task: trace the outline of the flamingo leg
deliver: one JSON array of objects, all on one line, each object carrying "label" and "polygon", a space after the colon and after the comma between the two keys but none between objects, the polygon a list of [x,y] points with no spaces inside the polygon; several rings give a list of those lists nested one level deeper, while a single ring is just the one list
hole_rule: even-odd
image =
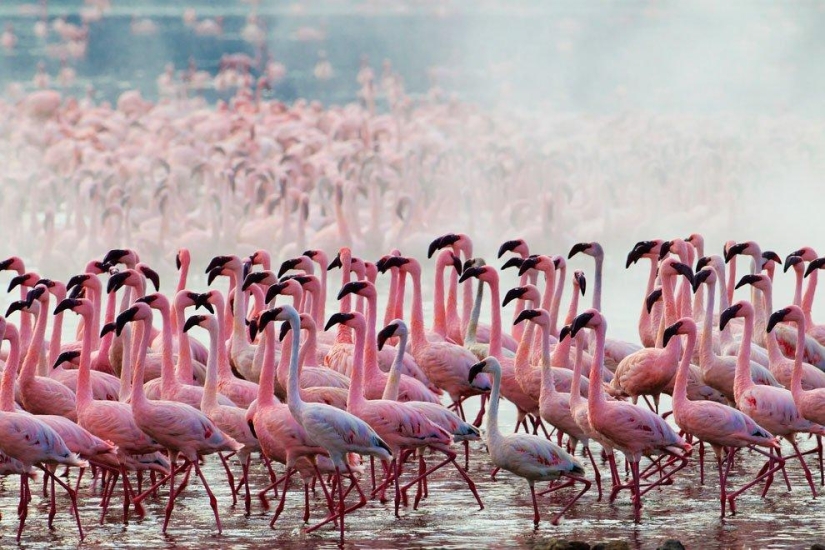
[{"label": "flamingo leg", "polygon": [[270,522],[270,528],[274,528],[275,523],[284,509],[285,501],[286,496],[291,478],[295,471],[293,467],[289,467],[285,475],[284,480],[284,487],[283,487],[279,504]]},{"label": "flamingo leg", "polygon": [[227,461],[227,457],[224,457],[223,453],[217,453],[221,461],[227,476],[227,480],[231,490],[232,498],[232,506],[235,506],[237,503],[237,494],[235,490],[234,480],[234,476],[229,465]]},{"label": "flamingo leg", "polygon": [[533,481],[529,481],[529,483],[534,511],[534,520],[533,518],[534,525],[534,529],[537,529],[539,524],[540,518],[537,501],[535,489]]},{"label": "flamingo leg", "polygon": [[208,495],[211,507],[214,513],[219,534],[222,533],[222,529],[217,504],[217,500],[210,488],[206,479],[201,470],[197,458],[193,463],[196,474],[201,480]]},{"label": "flamingo leg", "polygon": [[18,517],[19,521],[16,539],[18,543],[20,542],[22,533],[27,516],[29,496],[29,479],[27,474],[21,474],[20,499],[18,506]]},{"label": "flamingo leg", "polygon": [[46,475],[50,477],[68,493],[71,501],[71,511],[74,513],[81,542],[85,537],[80,520],[79,511],[77,504],[76,493],[64,482],[60,479],[51,471],[45,468],[38,466]]},{"label": "flamingo leg", "polygon": [[173,509],[176,496],[174,484],[175,473],[177,468],[176,460],[177,456],[177,453],[170,453],[171,464],[171,468],[169,476],[169,496],[165,512],[165,517],[162,529],[162,533],[166,533],[167,527],[170,520]]},{"label": "flamingo leg", "polygon": [[597,486],[598,496],[597,500],[601,502],[603,494],[602,491],[601,478],[601,474],[591,450],[587,445],[584,449],[585,454],[589,457],[591,464],[593,468],[594,475]]},{"label": "flamingo leg", "polygon": [[584,488],[566,504],[564,508],[554,516],[551,522],[553,525],[557,525],[562,516],[588,491],[592,485],[592,484],[589,480],[576,476],[566,474],[562,474],[571,479],[571,486],[575,484],[576,480],[584,484]]},{"label": "flamingo leg", "polygon": [[812,493],[813,497],[816,498],[817,494],[815,485],[813,479],[812,475],[796,442],[795,438],[790,438],[791,443],[804,471],[806,479],[808,483]]},{"label": "flamingo leg", "polygon": [[[736,515],[735,499],[746,490],[759,483],[764,479],[773,479],[773,475],[780,469],[784,469],[785,461],[782,457],[774,457],[772,453],[769,453],[755,447],[751,447],[751,449],[766,456],[769,460],[754,480],[753,480],[734,492],[727,495],[731,515]],[[776,461],[776,465],[771,468],[770,466]],[[732,462],[732,458],[728,467],[728,471]],[[727,471],[726,476],[727,479]]]}]

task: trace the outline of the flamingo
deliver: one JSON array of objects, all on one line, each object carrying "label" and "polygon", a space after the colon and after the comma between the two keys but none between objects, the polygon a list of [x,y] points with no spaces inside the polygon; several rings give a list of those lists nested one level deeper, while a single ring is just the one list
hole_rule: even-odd
[{"label": "flamingo", "polygon": [[[760,446],[779,450],[779,444],[775,437],[760,426],[746,414],[726,405],[709,401],[692,401],[687,398],[688,369],[696,341],[697,326],[693,319],[685,317],[668,327],[664,334],[665,342],[678,335],[686,335],[687,340],[677,373],[673,397],[673,413],[675,421],[680,428],[698,439],[711,445],[716,456],[720,482],[721,517],[725,516],[726,502],[730,504],[731,513],[735,513],[735,498],[747,489],[772,475],[784,466],[784,460],[776,461],[774,457],[754,446]],[[730,470],[735,453],[740,449],[748,446],[769,457],[770,463],[777,462],[773,469],[765,468],[757,477],[742,488],[730,494],[727,493],[727,476]],[[711,300],[714,289],[710,287],[708,293]]]},{"label": "flamingo", "polygon": [[[811,474],[796,443],[795,434],[799,432],[806,432],[818,435],[825,435],[825,427],[807,420],[801,415],[794,402],[791,392],[783,388],[755,385],[749,374],[750,354],[750,346],[742,344],[737,360],[734,389],[737,408],[774,435],[783,437],[790,442],[800,462],[813,495],[817,495]],[[720,331],[732,318],[739,317],[744,318],[743,343],[751,341],[753,330],[754,307],[748,302],[740,301],[723,311],[720,317]]]},{"label": "flamingo", "polygon": [[[364,506],[366,499],[345,457],[348,453],[365,454],[385,461],[392,459],[392,450],[368,424],[353,414],[321,403],[306,403],[301,400],[299,388],[299,339],[293,338],[291,345],[291,358],[288,381],[288,402],[289,410],[295,419],[306,431],[309,437],[328,452],[330,458],[334,464],[339,494],[338,511],[306,531],[311,532],[330,522],[339,520],[341,543],[344,538],[344,519],[346,514]],[[265,311],[260,317],[259,322],[264,329],[270,321],[277,320],[290,322],[293,334],[299,334],[299,315],[290,305]],[[359,503],[345,508],[342,472],[345,467],[360,496]]]},{"label": "flamingo", "polygon": [[[679,452],[688,453],[692,447],[681,437],[657,414],[632,404],[619,401],[607,401],[601,385],[601,377],[600,372],[603,364],[604,344],[607,322],[598,310],[591,308],[576,317],[571,326],[571,336],[575,336],[581,329],[586,327],[594,330],[596,334],[594,354],[590,369],[588,401],[588,414],[591,426],[610,442],[611,447],[624,453],[631,469],[634,513],[634,521],[639,524],[641,517],[641,498],[639,464],[642,455],[665,453],[680,457]],[[682,462],[650,486],[645,491],[659,485],[686,465],[686,459],[681,454]]]},{"label": "flamingo", "polygon": [[141,322],[144,328],[134,372],[135,382],[132,389],[131,408],[138,426],[170,452],[171,458],[171,470],[169,476],[169,500],[166,508],[163,532],[166,531],[174,506],[174,502],[180,491],[175,492],[174,477],[178,469],[176,462],[178,454],[183,454],[184,464],[181,469],[188,463],[187,470],[194,467],[196,473],[201,480],[208,495],[219,533],[222,531],[216,500],[198,464],[201,455],[222,451],[240,451],[242,445],[222,432],[205,414],[186,404],[167,401],[152,401],[146,398],[143,385],[146,354],[150,342],[151,334],[152,311],[149,305],[144,303],[137,303],[118,316],[117,321],[118,333],[129,322]]},{"label": "flamingo", "polygon": [[372,350],[372,359],[364,352],[376,345],[374,330],[367,345],[367,328],[364,316],[357,312],[334,314],[327,323],[327,330],[338,323],[346,324],[355,331],[355,346],[352,363],[352,375],[347,402],[348,411],[365,421],[389,446],[394,457],[386,473],[385,486],[392,477],[396,486],[395,505],[395,515],[399,518],[399,507],[401,498],[400,479],[403,464],[399,453],[405,450],[420,449],[427,446],[446,447],[452,443],[452,437],[446,430],[431,422],[420,412],[399,402],[391,400],[367,400],[364,393],[364,377],[365,363],[374,359],[377,349]]},{"label": "flamingo", "polygon": [[248,477],[251,453],[261,450],[256,438],[246,420],[246,411],[233,405],[227,406],[219,403],[217,389],[217,368],[218,346],[223,344],[219,339],[219,332],[217,320],[214,316],[196,315],[186,321],[183,331],[187,332],[195,326],[203,327],[209,332],[210,342],[207,366],[207,375],[200,405],[200,410],[206,414],[221,430],[243,446],[237,453],[243,472],[242,483],[246,486],[245,499],[246,516],[250,514],[251,500]]},{"label": "flamingo", "polygon": [[487,419],[487,444],[491,460],[497,466],[527,480],[531,493],[534,511],[533,523],[537,529],[540,519],[535,490],[535,481],[554,481],[562,477],[583,483],[585,487],[552,518],[551,523],[556,525],[565,512],[590,488],[591,482],[581,477],[585,470],[578,460],[550,441],[537,436],[525,434],[503,434],[498,427],[498,412],[501,378],[501,369],[498,360],[493,356],[473,365],[470,370],[470,381],[481,372],[491,374],[493,378],[490,407]]},{"label": "flamingo", "polygon": [[[66,490],[70,497],[81,541],[84,537],[78,509],[75,491],[43,465],[48,464],[64,464],[70,466],[87,467],[88,463],[70,450],[59,434],[47,424],[33,415],[23,412],[1,410],[0,415],[0,432],[4,433],[0,441],[0,453],[19,462],[25,471],[21,475],[20,500],[18,508],[19,525],[17,532],[17,541],[20,541],[28,511],[28,504],[31,496],[29,488],[29,471],[33,466],[42,470],[46,476]],[[15,364],[19,359],[19,335],[12,325],[8,325],[4,319],[0,316],[0,326],[3,330],[3,338],[10,340],[10,349],[8,363]],[[1,392],[6,396],[4,400],[8,401],[13,394],[12,381],[9,376],[4,376]]]}]

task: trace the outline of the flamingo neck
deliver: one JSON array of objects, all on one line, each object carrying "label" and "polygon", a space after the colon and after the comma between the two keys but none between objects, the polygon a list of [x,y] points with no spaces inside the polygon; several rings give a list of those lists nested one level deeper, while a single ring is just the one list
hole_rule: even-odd
[{"label": "flamingo neck", "polygon": [[734,393],[737,403],[741,394],[755,385],[751,377],[750,366],[751,344],[753,329],[753,318],[752,314],[744,315],[744,325],[740,347],[737,358],[734,382]]},{"label": "flamingo neck", "polygon": [[401,377],[401,371],[404,355],[408,339],[407,331],[402,331],[399,338],[399,343],[397,348],[396,355],[389,374],[382,397],[385,400],[397,401],[400,381]]},{"label": "flamingo neck", "polygon": [[365,327],[359,326],[354,329],[355,334],[355,338],[352,367],[352,374],[348,393],[347,406],[347,410],[350,412],[356,411],[365,402],[364,383]]},{"label": "flamingo neck", "polygon": [[[62,311],[54,316],[52,331],[50,339],[48,362],[47,367],[53,365],[59,355],[61,346],[63,320],[64,312]],[[55,301],[58,305],[66,296],[66,291],[58,291],[55,296]],[[93,335],[96,330],[93,326],[89,328]]]},{"label": "flamingo neck", "polygon": [[[439,264],[436,269],[434,289],[433,312],[433,331],[442,337],[446,337],[447,333],[447,324],[444,300],[444,273],[445,265]],[[387,323],[392,319],[388,319]]]},{"label": "flamingo neck", "polygon": [[[540,328],[541,334],[542,354],[541,369],[541,382],[542,386],[540,391],[542,395],[551,395],[555,392],[554,379],[550,357],[550,334],[549,325],[542,324]],[[567,363],[569,364],[569,359]]]},{"label": "flamingo neck", "polygon": [[595,418],[601,411],[605,405],[605,398],[602,383],[601,369],[604,359],[605,333],[606,329],[604,321],[596,328],[595,348],[589,374],[588,403],[588,411],[591,419]]},{"label": "flamingo neck", "polygon": [[813,302],[818,280],[818,270],[814,270],[808,277],[809,280],[801,303],[801,307],[805,316],[807,323],[812,325],[812,314],[811,316]]},{"label": "flamingo neck", "polygon": [[162,330],[161,375],[161,392],[166,400],[174,389],[176,384],[174,359],[173,358],[173,336],[171,320],[171,315],[168,307],[162,307],[160,310],[162,321]]},{"label": "flamingo neck", "polygon": [[598,254],[595,258],[595,270],[594,291],[592,299],[592,308],[601,312],[602,281],[603,279],[603,254]]},{"label": "flamingo neck", "polygon": [[377,320],[377,295],[373,292],[366,297],[367,305],[365,360],[364,368],[365,372],[365,377],[371,380],[379,376],[379,371],[376,328]]},{"label": "flamingo neck", "polygon": [[427,345],[424,326],[423,304],[420,280],[420,272],[412,272],[413,288],[413,299],[410,325],[412,348],[417,354],[419,350],[424,350]]},{"label": "flamingo neck", "polygon": [[704,318],[702,332],[699,343],[700,365],[709,365],[714,358],[713,343],[713,322],[714,300],[716,282],[708,283],[707,299]]},{"label": "flamingo neck", "polygon": [[229,380],[233,378],[226,345],[227,340],[226,333],[227,329],[225,315],[224,300],[218,292],[219,297],[214,305],[219,326],[220,342],[218,349],[218,371],[219,379],[224,380]]},{"label": "flamingo neck", "polygon": [[687,342],[677,371],[674,388],[672,396],[673,400],[673,407],[675,414],[679,414],[679,411],[688,406],[687,391],[688,370],[696,341],[696,330],[690,330],[687,335]]},{"label": "flamingo neck", "polygon": [[[524,325],[520,324],[512,324],[510,334],[518,341],[520,340],[525,329]],[[524,300],[517,300],[512,319],[514,323],[520,313],[525,309],[526,303]],[[519,279],[519,286],[524,287],[528,282],[528,272],[524,272]]]},{"label": "flamingo neck", "polygon": [[147,353],[151,338],[151,317],[141,321],[143,327],[143,331],[134,372],[134,380],[132,385],[131,402],[133,408],[149,405],[144,390],[144,376]]},{"label": "flamingo neck", "polygon": [[316,358],[317,350],[317,329],[313,326],[309,326],[306,330],[307,336],[303,345],[300,349],[299,360],[300,364],[306,366],[318,366]]},{"label": "flamingo neck", "polygon": [[[391,322],[394,317],[395,311],[395,304],[397,297],[398,269],[390,269],[390,279],[388,295],[388,299],[385,310],[383,325],[386,326]],[[437,293],[437,286],[436,291]],[[436,299],[437,301],[437,294]]]},{"label": "flamingo neck", "polygon": [[804,395],[804,391],[802,387],[802,383],[804,347],[803,343],[805,338],[805,324],[804,319],[797,322],[797,344],[794,357],[794,363],[791,381],[791,392],[795,403],[799,403],[802,399]]},{"label": "flamingo neck", "polygon": [[[570,392],[570,406],[572,410],[578,407],[584,400],[581,396],[580,390],[581,382],[581,374],[583,366],[583,355],[584,343],[577,340],[575,359],[573,370],[573,374]],[[572,339],[574,337],[570,336],[568,337]]]},{"label": "flamingo neck", "polygon": [[523,333],[522,338],[517,348],[514,360],[514,369],[517,375],[529,369],[530,365],[531,344],[534,338],[536,324],[532,322],[529,322]]},{"label": "flamingo neck", "polygon": [[483,300],[483,293],[484,285],[481,284],[477,286],[476,295],[470,320],[464,335],[464,345],[469,346],[477,343],[477,330],[480,317],[480,313]]},{"label": "flamingo neck", "polygon": [[560,309],[560,305],[564,290],[564,284],[566,277],[566,266],[561,266],[557,272],[556,277],[556,287],[553,296],[552,306],[549,312],[550,314],[550,322],[549,329],[551,335],[558,337],[559,333],[558,326],[558,320]]},{"label": "flamingo neck", "polygon": [[10,343],[10,347],[3,372],[2,377],[2,387],[0,387],[0,410],[7,412],[14,412],[14,387],[20,360],[20,343],[18,334],[14,334],[7,328],[4,336]]},{"label": "flamingo neck", "polygon": [[45,307],[37,307],[34,331],[30,344],[23,361],[20,374],[20,381],[34,379],[37,367],[43,347],[47,318],[45,314]]},{"label": "flamingo neck", "polygon": [[[274,395],[275,365],[275,355],[274,351],[275,331],[273,323],[269,323],[264,329],[262,344],[264,347],[264,353],[258,389],[257,401],[259,410],[274,406],[276,399]],[[287,353],[287,349],[282,349],[282,354]]]},{"label": "flamingo neck", "polygon": [[396,292],[394,318],[404,319],[404,308],[407,276],[406,272],[401,271],[398,276]]},{"label": "flamingo neck", "polygon": [[795,269],[795,288],[794,293],[793,304],[799,307],[802,307],[802,297],[803,275],[803,270],[799,269]]},{"label": "flamingo neck", "polygon": [[[176,321],[173,325],[173,329],[178,342],[178,360],[175,370],[175,374],[179,382],[186,385],[191,385],[193,381],[193,367],[189,337],[187,333],[183,332],[182,328],[184,324],[184,313],[183,308],[174,307],[173,317]],[[219,340],[220,328],[216,327],[215,341]],[[217,360],[217,347],[216,349],[216,362]]]},{"label": "flamingo neck", "polygon": [[217,395],[218,381],[218,375],[217,371],[218,363],[218,347],[220,339],[220,333],[216,322],[208,325],[209,339],[209,354],[207,359],[205,383],[201,400],[201,410],[206,414],[218,405]]},{"label": "flamingo neck", "polygon": [[449,283],[447,299],[445,309],[445,313],[449,336],[457,342],[461,341],[463,344],[463,332],[461,324],[461,320],[458,314],[458,274],[453,270],[449,272]]},{"label": "flamingo neck", "polygon": [[301,364],[299,356],[300,340],[300,316],[295,312],[290,312],[288,322],[290,323],[291,329],[289,334],[292,338],[288,346],[284,346],[282,353],[289,353],[289,366],[287,386],[287,402],[290,411],[295,418],[302,418],[302,413],[304,404],[301,397],[300,390],[300,380]]},{"label": "flamingo neck", "polygon": [[492,388],[487,419],[487,431],[488,445],[492,447],[496,441],[501,440],[502,436],[500,431],[498,422],[500,394],[501,380],[502,376],[500,367],[491,369],[487,372],[492,374]]}]

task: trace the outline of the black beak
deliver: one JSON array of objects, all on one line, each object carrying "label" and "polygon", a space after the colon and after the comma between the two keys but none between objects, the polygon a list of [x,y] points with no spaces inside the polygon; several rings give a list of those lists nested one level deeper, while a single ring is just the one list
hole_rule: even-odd
[{"label": "black beak", "polygon": [[563,341],[566,337],[570,335],[571,331],[571,326],[569,325],[564,325],[560,331],[559,338],[559,342]]},{"label": "black beak", "polygon": [[342,263],[340,257],[340,251],[336,256],[329,264],[327,267],[327,271],[329,271],[335,268],[342,268]]},{"label": "black beak", "polygon": [[68,291],[72,290],[76,286],[81,285],[92,275],[84,274],[75,275],[69,280],[66,286]]},{"label": "black beak", "polygon": [[138,311],[138,307],[131,307],[119,315],[116,320],[116,335],[120,336],[125,325],[133,320],[136,315]]},{"label": "black beak", "polygon": [[514,321],[514,325],[518,324],[525,320],[529,320],[537,317],[541,315],[541,312],[536,310],[530,309],[522,310]]},{"label": "black beak", "polygon": [[270,286],[267,290],[265,297],[265,302],[268,303],[273,300],[276,296],[280,294],[287,285],[283,282],[279,282]]},{"label": "black beak", "polygon": [[208,272],[207,283],[209,287],[215,279],[222,274],[223,268],[220,266],[214,268]]},{"label": "black beak", "polygon": [[778,264],[782,265],[782,260],[780,256],[776,252],[768,250],[763,252],[762,255],[763,259],[773,261]]},{"label": "black beak", "polygon": [[586,287],[586,280],[585,276],[583,272],[578,272],[574,274],[578,283],[582,297],[583,296],[585,295]]},{"label": "black beak", "polygon": [[568,254],[568,259],[572,258],[575,255],[579,253],[584,252],[590,248],[592,244],[590,243],[576,243],[571,249]]},{"label": "black beak", "polygon": [[519,299],[527,292],[527,288],[523,287],[517,287],[509,290],[506,294],[501,307],[505,307],[509,303],[514,300]]},{"label": "black beak", "polygon": [[483,369],[486,365],[486,361],[482,361],[475,364],[470,368],[468,380],[471,384],[475,378]]},{"label": "black beak", "polygon": [[787,272],[789,268],[795,265],[803,262],[803,259],[799,256],[788,256],[785,261],[783,267],[783,272]]},{"label": "black beak", "polygon": [[736,285],[735,290],[747,284],[753,284],[761,280],[761,275],[744,275]]},{"label": "black beak", "polygon": [[68,298],[61,301],[56,307],[53,314],[56,315],[66,310],[72,309],[81,303],[79,300]]},{"label": "black beak", "polygon": [[693,283],[693,272],[691,268],[687,265],[679,262],[676,262],[670,265],[680,274],[686,277],[691,284]]},{"label": "black beak", "polygon": [[729,263],[731,259],[737,255],[742,253],[747,247],[747,243],[739,243],[732,246],[726,251],[725,256],[725,262]]},{"label": "black beak", "polygon": [[702,257],[697,260],[696,268],[696,272],[697,274],[705,267],[709,265],[711,260],[710,257]]},{"label": "black beak", "polygon": [[176,253],[175,261],[177,271],[178,270],[180,270],[182,266],[182,263],[180,257],[180,252]]},{"label": "black beak", "polygon": [[452,264],[458,274],[462,274],[463,270],[463,268],[461,262],[459,258],[453,254],[452,257]]},{"label": "black beak", "polygon": [[770,333],[775,326],[779,323],[783,321],[786,315],[790,312],[790,308],[785,308],[775,312],[770,316],[769,321],[767,325],[767,332]]},{"label": "black beak", "polygon": [[532,256],[521,261],[518,272],[519,276],[523,275],[525,273],[530,269],[534,269],[539,261],[538,257]]},{"label": "black beak", "polygon": [[508,259],[501,267],[502,271],[511,267],[515,267],[520,268],[524,260],[525,259],[515,256]]},{"label": "black beak", "polygon": [[195,315],[188,318],[185,323],[183,330],[184,332],[188,332],[192,327],[199,326],[201,322],[203,322],[207,317],[203,315]]},{"label": "black beak", "polygon": [[201,294],[197,294],[195,300],[195,309],[202,307],[214,315],[215,312],[213,307],[209,300],[210,295],[207,293],[203,293]]},{"label": "black beak", "polygon": [[383,273],[387,270],[393,268],[400,267],[408,263],[409,263],[409,259],[401,256],[392,256],[387,258],[383,266],[383,270],[379,266],[379,272]]},{"label": "black beak", "polygon": [[248,274],[245,278],[242,285],[242,290],[246,290],[253,284],[260,283],[272,274],[271,272],[263,271]]},{"label": "black beak", "polygon": [[368,283],[364,281],[353,281],[343,286],[339,292],[337,299],[340,300],[344,297],[349,294],[358,294],[368,286]]},{"label": "black beak", "polygon": [[575,337],[578,332],[588,324],[590,320],[594,317],[594,313],[590,312],[586,312],[577,316],[574,320],[571,326],[571,336]]},{"label": "black beak", "polygon": [[666,241],[662,243],[659,254],[659,259],[660,261],[666,257],[670,252],[670,250],[672,246],[672,241]]},{"label": "black beak", "polygon": [[297,265],[301,262],[301,258],[292,258],[294,259],[289,259],[283,262],[282,263],[279,269],[277,276],[280,277],[286,273],[286,272],[296,268]]},{"label": "black beak", "polygon": [[497,254],[497,258],[501,258],[506,252],[512,251],[518,247],[522,242],[521,240],[508,240],[501,245],[499,249]]},{"label": "black beak", "polygon": [[28,303],[24,300],[18,300],[11,303],[7,309],[5,316],[7,317],[16,311],[21,311],[25,308],[28,307]]},{"label": "black beak", "polygon": [[109,264],[114,265],[118,263],[122,258],[128,254],[128,250],[118,249],[113,249],[108,252],[104,258],[103,261],[104,264]]},{"label": "black beak", "polygon": [[339,313],[332,314],[326,325],[324,330],[327,331],[333,326],[339,324],[343,324],[355,317],[353,313]]},{"label": "black beak", "polygon": [[677,322],[666,329],[664,333],[663,340],[663,346],[667,346],[668,343],[672,337],[677,335],[678,331],[682,324],[681,322]]},{"label": "black beak", "polygon": [[80,356],[81,352],[78,350],[74,350],[72,351],[67,351],[60,353],[52,367],[54,369],[56,368],[64,362],[70,362]]},{"label": "black beak", "polygon": [[823,258],[818,258],[811,261],[808,266],[805,273],[806,279],[814,270],[822,268],[823,265],[825,265],[825,257],[821,257]]},{"label": "black beak", "polygon": [[281,326],[279,336],[279,341],[283,341],[287,334],[291,329],[291,323],[287,322],[283,322]]},{"label": "black beak", "polygon": [[107,293],[115,292],[121,288],[129,276],[129,272],[123,271],[110,276],[107,282]]},{"label": "black beak", "polygon": [[662,289],[658,288],[651,292],[646,298],[645,303],[647,311],[650,315],[654,304],[661,299],[662,293]]},{"label": "black beak", "polygon": [[481,267],[472,267],[466,268],[466,266],[459,279],[459,283],[462,283],[471,277],[477,277],[484,272],[485,268]]},{"label": "black beak", "polygon": [[11,292],[16,287],[23,284],[30,278],[30,274],[24,273],[23,275],[19,275],[12,278],[10,282],[8,287],[7,292]]},{"label": "black beak", "polygon": [[205,270],[205,273],[209,273],[217,267],[221,267],[230,261],[232,257],[226,256],[217,256],[213,257]]},{"label": "black beak", "polygon": [[730,320],[736,317],[736,313],[742,308],[741,304],[735,304],[722,312],[720,316],[720,331],[723,330]]},{"label": "black beak", "polygon": [[692,286],[693,291],[695,294],[698,290],[701,284],[705,282],[710,275],[711,271],[706,269],[702,269],[704,270],[699,271],[695,274]]},{"label": "black beak", "polygon": [[382,349],[386,342],[389,338],[393,337],[399,325],[392,323],[385,327],[378,333],[377,338],[377,343],[379,352]]},{"label": "black beak", "polygon": [[258,331],[263,331],[268,324],[272,321],[276,320],[277,316],[282,312],[283,308],[281,307],[278,307],[266,310],[259,315],[257,324],[258,326]]},{"label": "black beak", "polygon": [[100,337],[102,338],[108,333],[116,330],[116,323],[112,322],[113,323],[108,323],[103,326],[101,330]]}]

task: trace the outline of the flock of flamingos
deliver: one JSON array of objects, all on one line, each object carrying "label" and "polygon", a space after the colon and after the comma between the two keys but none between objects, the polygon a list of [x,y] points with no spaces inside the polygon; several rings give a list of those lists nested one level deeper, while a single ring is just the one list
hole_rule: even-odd
[{"label": "flock of flamingos", "polygon": [[[168,527],[177,499],[195,477],[204,485],[220,533],[219,505],[201,468],[208,455],[219,455],[234,501],[241,499],[248,515],[253,502],[248,473],[254,464],[268,469],[272,484],[256,488],[263,504],[271,490],[280,501],[269,524],[274,527],[296,473],[305,491],[304,523],[319,512],[310,509],[310,491],[323,491],[321,516],[306,532],[333,525],[345,537],[345,517],[375,500],[393,498],[396,517],[402,505],[417,508],[428,496],[428,477],[445,467],[461,478],[481,508],[485,506],[466,470],[471,441],[485,439],[491,465],[525,479],[531,491],[536,527],[541,519],[538,495],[569,489],[571,499],[551,517],[554,524],[589,491],[597,500],[629,497],[638,523],[645,493],[665,488],[693,460],[704,474],[704,446],[712,448],[719,476],[720,516],[736,513],[736,497],[755,486],[765,497],[775,480],[790,490],[787,468],[801,468],[814,497],[818,492],[805,455],[816,454],[822,476],[822,436],[825,432],[825,330],[810,318],[818,273],[825,263],[810,246],[794,251],[784,260],[753,242],[725,242],[721,255],[706,253],[702,236],[639,242],[627,255],[627,267],[647,259],[650,271],[637,326],[641,345],[608,338],[607,320],[600,310],[604,251],[598,242],[575,244],[567,256],[532,254],[525,239],[506,240],[497,251],[506,268],[517,268],[521,284],[501,295],[498,269],[475,256],[469,235],[449,232],[427,246],[435,274],[432,320],[424,317],[421,262],[394,249],[372,264],[343,246],[334,255],[315,248],[284,261],[275,272],[268,252],[213,257],[205,270],[211,290],[198,293],[187,288],[192,256],[186,248],[177,252],[178,280],[174,294],[159,293],[160,276],[131,249],[113,249],[65,282],[41,277],[15,256],[0,262],[0,270],[14,272],[8,288],[21,293],[0,319],[4,365],[0,390],[2,474],[20,476],[18,540],[23,533],[35,470],[41,470],[50,495],[49,525],[57,511],[56,486],[65,491],[82,540],[84,533],[77,501],[89,476],[88,498],[99,496],[103,523],[113,497],[122,499],[122,520],[144,516],[142,501],[168,494],[163,531]],[[795,273],[795,304],[774,310],[771,291],[776,269]],[[737,487],[729,475],[741,452],[763,454],[765,464]],[[503,397],[517,407],[516,432],[499,427],[499,402]],[[579,269],[567,278],[567,260],[581,253],[596,260],[592,278]],[[377,278],[390,279],[383,319],[379,321]],[[74,336],[62,335],[63,317],[70,313],[82,318]],[[482,401],[477,418],[464,417],[464,404],[469,398]],[[752,299],[731,303],[734,288],[750,286]],[[736,257],[750,257],[750,271],[737,279]],[[490,325],[479,322],[484,294],[489,295]],[[56,473],[58,464],[77,469],[74,483]],[[592,285],[592,307],[579,312],[579,300]],[[337,312],[327,315],[327,292],[341,301]],[[514,302],[513,323],[502,321],[502,307]],[[570,287],[569,307],[559,321],[564,287]],[[798,438],[816,437],[816,445],[802,452]],[[671,395],[672,411],[660,408],[660,395]],[[405,286],[413,287],[410,311],[405,310]],[[792,454],[783,456],[780,437],[789,442]],[[341,287],[327,278],[340,268]],[[224,276],[229,281],[226,293],[216,289]],[[190,335],[208,334],[207,347]]]}]

